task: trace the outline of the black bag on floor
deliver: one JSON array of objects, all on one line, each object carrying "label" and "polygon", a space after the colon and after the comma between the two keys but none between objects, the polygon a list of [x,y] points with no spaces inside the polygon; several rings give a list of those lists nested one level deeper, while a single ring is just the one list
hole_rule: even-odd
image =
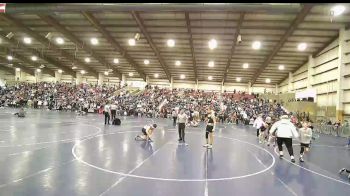
[{"label": "black bag on floor", "polygon": [[114,125],[121,125],[121,120],[119,118],[115,118],[112,123]]}]

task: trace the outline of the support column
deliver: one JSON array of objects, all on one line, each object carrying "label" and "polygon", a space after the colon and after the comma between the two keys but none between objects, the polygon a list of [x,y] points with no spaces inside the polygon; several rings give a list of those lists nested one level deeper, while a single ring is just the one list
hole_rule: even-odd
[{"label": "support column", "polygon": [[344,119],[344,108],[343,104],[344,100],[344,94],[343,87],[348,86],[345,83],[344,77],[344,73],[346,73],[345,61],[346,57],[345,55],[346,49],[346,44],[345,34],[346,32],[344,27],[342,27],[339,31],[339,44],[338,55],[339,59],[338,68],[338,82],[337,86],[336,105],[336,119],[339,120],[343,121]]},{"label": "support column", "polygon": [[292,72],[289,72],[288,85],[288,92],[293,92],[293,85],[292,80],[293,82],[293,76]]},{"label": "support column", "polygon": [[275,84],[275,95],[278,95],[278,86],[279,85]]},{"label": "support column", "polygon": [[221,93],[224,93],[224,82],[222,80],[221,87]]},{"label": "support column", "polygon": [[313,68],[315,64],[314,57],[313,59],[312,55],[310,55],[308,61],[308,68],[307,83],[307,89],[308,89],[312,88],[312,84],[313,80],[312,81],[313,75],[312,77],[313,72]]},{"label": "support column", "polygon": [[55,71],[55,82],[60,82],[62,77],[62,73],[60,73],[57,71]]},{"label": "support column", "polygon": [[82,77],[81,73],[76,72],[76,85],[78,85],[82,83]]},{"label": "support column", "polygon": [[38,72],[39,71],[35,71],[35,80],[36,82],[40,82],[42,78],[42,71]]},{"label": "support column", "polygon": [[173,77],[171,75],[170,86],[171,90],[173,89],[173,85],[174,81],[173,83]]},{"label": "support column", "polygon": [[248,89],[247,87],[248,91],[248,94],[252,94],[252,91],[251,82],[248,82]]},{"label": "support column", "polygon": [[121,83],[121,87],[123,87],[126,83],[126,78],[125,74],[122,74]]},{"label": "support column", "polygon": [[150,81],[150,80],[149,76],[146,76],[146,84],[149,85]]},{"label": "support column", "polygon": [[24,81],[25,79],[24,80],[25,76],[25,73],[19,70],[16,70],[15,73],[15,81]]},{"label": "support column", "polygon": [[103,85],[104,79],[104,74],[103,73],[99,73],[98,76],[98,85]]},{"label": "support column", "polygon": [[195,91],[199,90],[198,89],[198,80],[197,78],[195,85]]}]

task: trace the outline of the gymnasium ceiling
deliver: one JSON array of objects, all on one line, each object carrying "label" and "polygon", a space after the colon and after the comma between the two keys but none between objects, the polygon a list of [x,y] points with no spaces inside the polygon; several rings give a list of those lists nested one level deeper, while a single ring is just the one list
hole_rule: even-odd
[{"label": "gymnasium ceiling", "polygon": [[[64,73],[75,76],[75,72],[86,71],[86,75],[97,78],[98,74],[113,69],[109,74],[108,78],[119,77],[124,74],[129,78],[145,80],[146,76],[152,79],[158,74],[158,79],[170,80],[171,75],[175,80],[181,80],[180,75],[185,74],[185,81],[208,81],[208,77],[212,75],[212,81],[219,82],[235,82],[238,76],[243,84],[249,82],[253,84],[265,83],[267,78],[271,79],[271,84],[278,84],[288,76],[288,72],[294,71],[305,63],[310,55],[314,55],[337,38],[340,27],[349,27],[350,21],[350,4],[343,4],[346,8],[345,12],[337,17],[331,16],[330,9],[336,4],[300,4],[296,3],[282,4],[271,3],[237,4],[226,3],[214,4],[193,3],[187,4],[100,4],[15,4],[7,3],[6,14],[0,14],[0,69],[6,69],[18,67],[33,74],[35,69],[44,64],[43,72],[54,76],[54,71],[61,69]],[[134,37],[137,32],[141,35],[135,46],[128,45],[128,40]],[[217,48],[210,50],[207,43],[214,38],[217,42]],[[258,50],[252,49],[252,41],[260,41],[262,47]],[[303,42],[307,44],[305,51],[298,51],[297,46]],[[175,47],[167,47],[167,39],[175,39]],[[24,37],[32,38],[32,43],[26,45],[23,41]],[[55,42],[58,37],[63,38],[64,44],[60,45]],[[91,38],[97,38],[99,43],[95,45],[91,45]],[[237,44],[237,36],[241,34],[242,42]],[[249,63],[249,68],[245,69],[241,66],[245,63]],[[214,61],[214,67],[208,67],[209,61]],[[14,56],[12,62],[7,59],[8,55]],[[33,55],[38,57],[37,61],[30,60]],[[285,65],[284,70],[279,70],[278,65]],[[181,65],[176,66],[174,61],[181,61]],[[92,60],[88,63],[84,61],[86,57]],[[150,60],[148,65],[144,64],[145,59]],[[113,62],[116,57],[120,63]],[[11,31],[13,36],[8,36]]]}]

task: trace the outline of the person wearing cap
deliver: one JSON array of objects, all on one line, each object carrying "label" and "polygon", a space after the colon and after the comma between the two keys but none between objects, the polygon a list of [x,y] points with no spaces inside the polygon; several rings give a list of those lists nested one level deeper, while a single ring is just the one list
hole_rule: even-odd
[{"label": "person wearing cap", "polygon": [[293,163],[295,162],[293,151],[292,142],[292,137],[296,138],[300,137],[297,131],[295,126],[292,123],[287,115],[283,115],[280,120],[273,124],[270,130],[270,134],[276,135],[277,139],[277,143],[279,151],[280,158],[284,157],[283,156],[283,147],[282,149],[283,142],[286,146],[289,154]]},{"label": "person wearing cap", "polygon": [[142,140],[154,142],[153,141],[151,138],[151,137],[153,133],[153,132],[157,126],[157,124],[152,124],[154,125],[146,125],[141,129],[143,130],[141,130],[143,134],[141,135],[137,135],[135,138],[135,140]]}]

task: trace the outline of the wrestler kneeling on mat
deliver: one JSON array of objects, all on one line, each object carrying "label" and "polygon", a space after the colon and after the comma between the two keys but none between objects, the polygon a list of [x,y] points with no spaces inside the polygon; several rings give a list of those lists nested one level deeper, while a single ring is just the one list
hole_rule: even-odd
[{"label": "wrestler kneeling on mat", "polygon": [[140,141],[149,141],[153,142],[152,138],[151,140],[151,134],[152,136],[153,132],[157,126],[157,124],[152,124],[154,125],[147,125],[143,127],[141,131],[142,131],[142,134],[141,135],[137,135],[135,138],[135,140]]}]

